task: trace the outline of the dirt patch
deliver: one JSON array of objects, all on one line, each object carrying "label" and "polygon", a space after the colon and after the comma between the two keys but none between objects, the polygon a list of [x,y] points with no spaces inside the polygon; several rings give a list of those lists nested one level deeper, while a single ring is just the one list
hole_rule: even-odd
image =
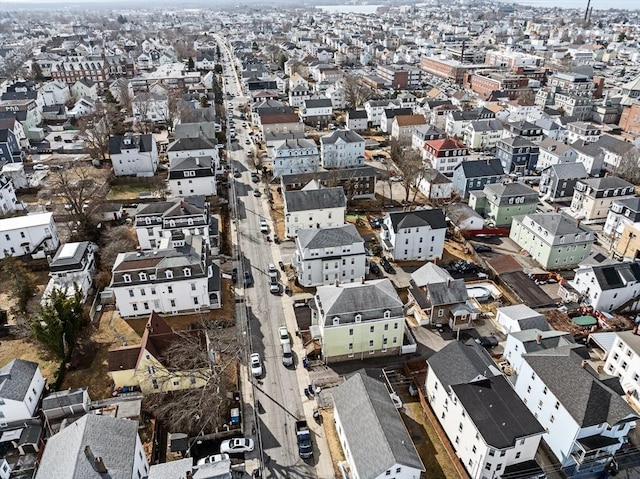
[{"label": "dirt patch", "polygon": [[334,477],[342,477],[341,472],[337,464],[345,460],[345,456],[336,430],[333,411],[332,409],[324,409],[320,411],[322,416],[322,424],[332,460],[334,472]]}]

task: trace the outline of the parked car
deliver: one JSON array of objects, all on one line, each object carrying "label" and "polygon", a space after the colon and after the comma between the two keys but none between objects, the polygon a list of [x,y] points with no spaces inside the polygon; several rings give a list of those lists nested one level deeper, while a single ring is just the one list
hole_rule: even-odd
[{"label": "parked car", "polygon": [[474,245],[474,250],[477,252],[492,252],[493,250],[490,246],[482,244],[478,244]]},{"label": "parked car", "polygon": [[244,286],[246,287],[250,287],[253,283],[253,281],[249,271],[244,271]]},{"label": "parked car", "polygon": [[380,261],[380,264],[386,273],[390,274],[394,274],[396,273],[395,269],[394,269],[386,258],[382,258]]},{"label": "parked car", "polygon": [[233,171],[233,176],[236,178],[240,178],[241,176],[241,175],[240,171],[236,168],[234,168]]},{"label": "parked car", "polygon": [[279,334],[280,342],[282,345],[286,344],[290,344],[290,339],[288,331],[286,327],[287,326],[283,326],[279,327]]},{"label": "parked car", "polygon": [[[259,353],[254,353],[250,355],[250,368],[252,376],[259,377],[263,375],[263,370],[261,361]],[[229,452],[227,451],[221,451],[222,452]]]},{"label": "parked car", "polygon": [[396,176],[391,176],[389,180],[392,182],[399,182],[403,181],[403,178],[404,177],[395,175]]},{"label": "parked car", "polygon": [[237,282],[238,276],[238,270],[235,266],[232,271],[232,279],[234,284],[238,283]]},{"label": "parked car", "polygon": [[197,465],[202,465],[209,464],[217,462],[225,461],[230,459],[229,454],[225,453],[219,453],[221,454],[216,454],[208,456],[199,460],[198,459]]},{"label": "parked car", "polygon": [[54,141],[60,142],[62,141],[62,137],[61,135],[57,135],[55,136],[54,137]]},{"label": "parked car", "polygon": [[50,168],[49,165],[43,164],[37,164],[33,166],[33,168],[35,171],[42,170],[46,170]]},{"label": "parked car", "polygon": [[278,281],[277,277],[270,276],[269,280],[270,292],[273,294],[279,294],[280,292],[280,284]]},{"label": "parked car", "polygon": [[377,229],[381,227],[382,219],[373,217],[370,217],[369,220],[370,225],[373,229]]},{"label": "parked car", "polygon": [[254,197],[260,197],[261,195],[260,191],[257,188],[253,190],[253,193]]},{"label": "parked car", "polygon": [[253,182],[257,183],[259,180],[258,174],[256,172],[252,172],[251,174],[251,178]]},{"label": "parked car", "polygon": [[369,265],[369,269],[370,273],[376,275],[376,276],[380,276],[381,275],[381,271],[379,267],[376,263],[372,262]]},{"label": "parked car", "polygon": [[249,438],[234,438],[222,441],[220,448],[221,453],[226,453],[230,454],[239,453],[250,452],[254,450],[254,443],[253,439]]},{"label": "parked car", "polygon": [[488,349],[496,347],[498,345],[499,341],[495,336],[482,336],[475,339],[476,344],[477,343],[481,346]]},{"label": "parked car", "polygon": [[260,231],[263,233],[267,233],[268,231],[268,226],[266,221],[265,220],[261,220],[260,225]]}]

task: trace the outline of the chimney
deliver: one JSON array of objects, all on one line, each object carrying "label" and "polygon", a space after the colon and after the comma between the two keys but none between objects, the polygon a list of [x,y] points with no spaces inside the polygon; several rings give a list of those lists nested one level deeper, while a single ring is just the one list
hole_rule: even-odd
[{"label": "chimney", "polygon": [[339,279],[336,278],[335,281],[335,283],[334,283],[336,287],[339,287],[340,284]]},{"label": "chimney", "polygon": [[103,460],[102,457],[96,457],[94,461],[94,467],[95,471],[101,474],[104,474],[108,472]]},{"label": "chimney", "polygon": [[200,166],[200,159],[201,158],[197,157],[196,156],[195,161],[196,166]]},{"label": "chimney", "polygon": [[536,338],[536,342],[537,344],[541,344],[542,336],[541,334],[537,334]]},{"label": "chimney", "polygon": [[84,452],[86,457],[91,460],[93,459],[93,454],[89,445],[87,445],[86,447],[85,445]]},{"label": "chimney", "polygon": [[587,360],[583,360],[581,363],[581,367],[583,368],[587,368],[586,367],[588,363],[588,361]]},{"label": "chimney", "polygon": [[581,221],[582,220],[578,219],[576,221],[576,227],[580,227]]},{"label": "chimney", "polygon": [[451,278],[449,277],[447,277],[445,282],[448,289],[449,286],[450,288],[450,284]]}]

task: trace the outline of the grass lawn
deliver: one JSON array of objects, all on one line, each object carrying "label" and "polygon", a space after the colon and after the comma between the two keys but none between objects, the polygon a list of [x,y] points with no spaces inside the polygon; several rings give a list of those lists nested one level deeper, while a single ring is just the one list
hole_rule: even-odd
[{"label": "grass lawn", "polygon": [[138,199],[140,193],[149,193],[153,192],[154,187],[150,185],[140,184],[142,185],[114,185],[111,189],[107,195],[106,200],[127,200]]}]

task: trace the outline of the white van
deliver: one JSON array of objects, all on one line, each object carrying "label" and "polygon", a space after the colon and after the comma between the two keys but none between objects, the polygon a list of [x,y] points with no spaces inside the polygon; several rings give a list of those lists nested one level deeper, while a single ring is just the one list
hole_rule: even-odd
[{"label": "white van", "polygon": [[282,360],[284,367],[288,367],[293,365],[293,357],[290,343],[282,343],[282,347],[283,351]]}]

